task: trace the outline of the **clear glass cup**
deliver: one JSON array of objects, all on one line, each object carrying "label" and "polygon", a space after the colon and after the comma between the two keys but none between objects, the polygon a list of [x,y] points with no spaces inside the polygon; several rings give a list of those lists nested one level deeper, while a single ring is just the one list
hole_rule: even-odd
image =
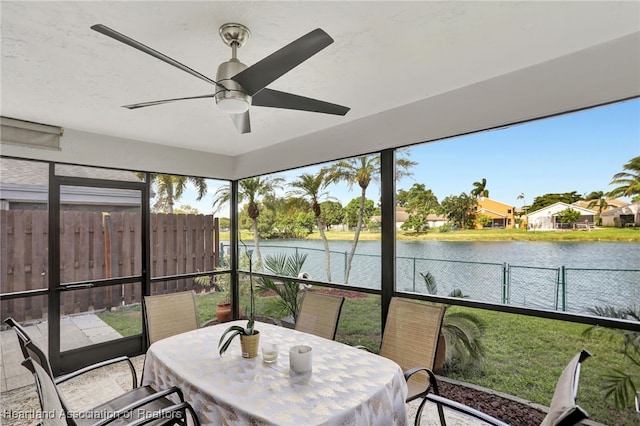
[{"label": "clear glass cup", "polygon": [[273,363],[277,361],[278,355],[278,344],[274,343],[267,342],[262,344],[261,346],[263,361],[267,363]]}]

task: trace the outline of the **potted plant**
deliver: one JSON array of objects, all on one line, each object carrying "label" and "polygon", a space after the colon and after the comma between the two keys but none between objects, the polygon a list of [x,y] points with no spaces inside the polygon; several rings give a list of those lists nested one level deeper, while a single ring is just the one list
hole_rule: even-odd
[{"label": "potted plant", "polygon": [[[217,302],[216,318],[219,323],[228,322],[233,319],[232,304],[231,304],[229,287],[228,285],[221,290],[224,291],[224,297],[221,301]],[[240,308],[240,316],[242,316],[242,308]]]},{"label": "potted plant", "polygon": [[[223,292],[224,288],[215,283],[213,275],[202,275],[193,278],[195,293],[200,293],[202,289],[208,290],[206,291]],[[219,322],[227,322],[232,319],[231,304],[229,297],[228,291],[223,301],[217,303],[216,317]],[[239,314],[243,314],[241,310]]]},{"label": "potted plant", "polygon": [[240,340],[242,353],[242,357],[247,358],[254,358],[258,355],[259,337],[259,331],[255,329],[255,306],[251,258],[254,250],[247,250],[244,243],[240,241],[245,247],[245,251],[249,259],[250,298],[250,305],[248,319],[246,327],[238,325],[234,325],[227,328],[220,338],[218,346],[221,357],[226,351],[235,337],[240,335]]},{"label": "potted plant", "polygon": [[[297,319],[303,294],[306,288],[296,281],[282,280],[273,280],[267,277],[261,277],[258,282],[257,290],[259,294],[264,294],[271,291],[279,296],[278,302],[278,306],[283,316],[282,323],[285,327],[293,328]],[[302,271],[303,266],[307,258],[307,254],[300,254],[296,252],[295,254],[280,253],[275,255],[268,255],[265,259],[265,265],[268,270],[275,275],[303,278],[309,278],[308,274]]]}]

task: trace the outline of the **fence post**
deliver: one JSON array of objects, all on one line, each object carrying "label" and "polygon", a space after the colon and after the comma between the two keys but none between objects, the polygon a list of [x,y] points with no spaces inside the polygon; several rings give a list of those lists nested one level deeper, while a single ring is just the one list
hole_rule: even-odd
[{"label": "fence post", "polygon": [[565,266],[561,266],[561,272],[560,276],[561,280],[561,288],[562,294],[561,292],[562,302],[562,312],[566,311],[566,271]]},{"label": "fence post", "polygon": [[503,268],[502,299],[502,303],[504,304],[508,304],[509,298],[509,280],[510,282],[509,275],[509,266],[507,262],[503,263]]},{"label": "fence post", "polygon": [[221,253],[216,249],[215,245],[220,239],[219,233],[220,231],[219,218],[215,217],[213,219],[213,240],[212,247],[214,250],[214,260],[213,269],[221,267],[220,266]]}]

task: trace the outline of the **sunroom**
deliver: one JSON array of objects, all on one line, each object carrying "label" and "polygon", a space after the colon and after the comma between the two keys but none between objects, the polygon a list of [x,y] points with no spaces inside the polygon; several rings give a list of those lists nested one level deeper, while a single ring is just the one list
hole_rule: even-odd
[{"label": "sunroom", "polygon": [[[529,321],[556,321],[586,328],[595,325],[619,331],[638,332],[638,322],[590,311],[595,306],[627,307],[628,300],[637,300],[640,269],[632,260],[605,273],[616,285],[612,290],[588,285],[591,266],[563,264],[529,264],[481,256],[485,248],[446,256],[446,247],[438,246],[424,253],[402,239],[395,223],[396,208],[412,188],[428,191],[441,182],[451,182],[439,199],[468,190],[495,169],[512,169],[534,183],[535,176],[561,173],[557,158],[570,151],[569,163],[602,155],[585,145],[586,122],[608,134],[620,128],[631,129],[610,145],[602,140],[598,149],[617,152],[618,157],[601,156],[609,168],[600,190],[630,158],[638,156],[640,96],[640,5],[636,2],[40,2],[2,1],[2,131],[0,189],[2,208],[2,321],[9,317],[40,330],[56,375],[117,355],[143,356],[149,345],[141,303],[145,296],[195,289],[202,321],[212,319],[217,302],[230,301],[234,318],[245,317],[250,303],[246,282],[293,282],[308,290],[347,295],[336,340],[377,350],[392,297],[448,305],[451,312],[468,310],[513,320],[515,334]],[[331,38],[314,51],[309,50],[281,73],[272,70],[285,59],[272,60],[264,73],[274,74],[255,91],[247,113],[230,110],[218,96],[217,67],[234,57],[250,67],[319,27]],[[503,133],[603,110],[620,120],[582,119],[570,124],[574,137],[562,139],[565,149],[521,133]],[[32,377],[18,364],[8,373],[4,330],[2,392],[32,383]],[[280,312],[272,292],[258,296],[258,315],[285,320],[296,312]],[[499,195],[499,181],[487,179],[493,197],[509,202],[544,194],[536,188]],[[304,176],[315,177],[334,175],[314,193],[324,216],[314,216]],[[78,341],[65,334],[72,325],[105,323]],[[371,172],[366,183],[344,177],[359,166]],[[605,423],[612,404],[604,401],[594,419]],[[281,259],[297,259],[297,269],[276,268]],[[340,219],[328,219],[333,202],[345,210]],[[555,383],[548,383],[546,400],[534,401],[548,406]],[[426,282],[429,274],[436,278],[439,289],[432,292]],[[451,183],[455,175],[465,176],[467,188]],[[227,44],[234,31],[240,31],[243,40]],[[491,160],[499,152],[505,160],[499,167]],[[457,288],[468,298],[450,296]],[[544,353],[531,362],[544,365]],[[113,334],[114,323],[128,323]],[[341,238],[325,239],[321,230]],[[452,174],[428,174],[429,168]],[[631,242],[631,260],[639,243]],[[267,192],[251,190],[262,183]],[[365,222],[375,214],[381,222]],[[557,192],[575,190],[558,185]],[[260,213],[251,212],[251,200]]]}]

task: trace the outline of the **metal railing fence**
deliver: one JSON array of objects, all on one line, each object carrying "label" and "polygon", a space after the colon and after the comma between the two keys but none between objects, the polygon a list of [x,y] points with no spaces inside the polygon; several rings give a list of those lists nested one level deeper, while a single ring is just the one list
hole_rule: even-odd
[{"label": "metal railing fence", "polygon": [[[442,259],[435,259],[397,256],[396,261],[396,291],[428,294],[422,274],[431,273],[437,286],[437,295],[446,296],[455,290],[460,290],[465,297],[483,302],[588,315],[595,306],[611,306],[617,309],[623,309],[640,302],[640,269],[607,269],[558,267],[554,268]],[[281,253],[296,254],[306,254],[307,258],[303,269],[316,281],[327,281],[325,267],[325,253],[323,249],[303,247],[261,244],[260,248],[263,257]],[[379,254],[356,254],[353,261],[348,285],[358,288],[380,289],[381,266]],[[348,251],[330,251],[331,282],[344,284],[344,273],[348,256]],[[221,253],[228,253],[229,246],[221,243]]]}]

